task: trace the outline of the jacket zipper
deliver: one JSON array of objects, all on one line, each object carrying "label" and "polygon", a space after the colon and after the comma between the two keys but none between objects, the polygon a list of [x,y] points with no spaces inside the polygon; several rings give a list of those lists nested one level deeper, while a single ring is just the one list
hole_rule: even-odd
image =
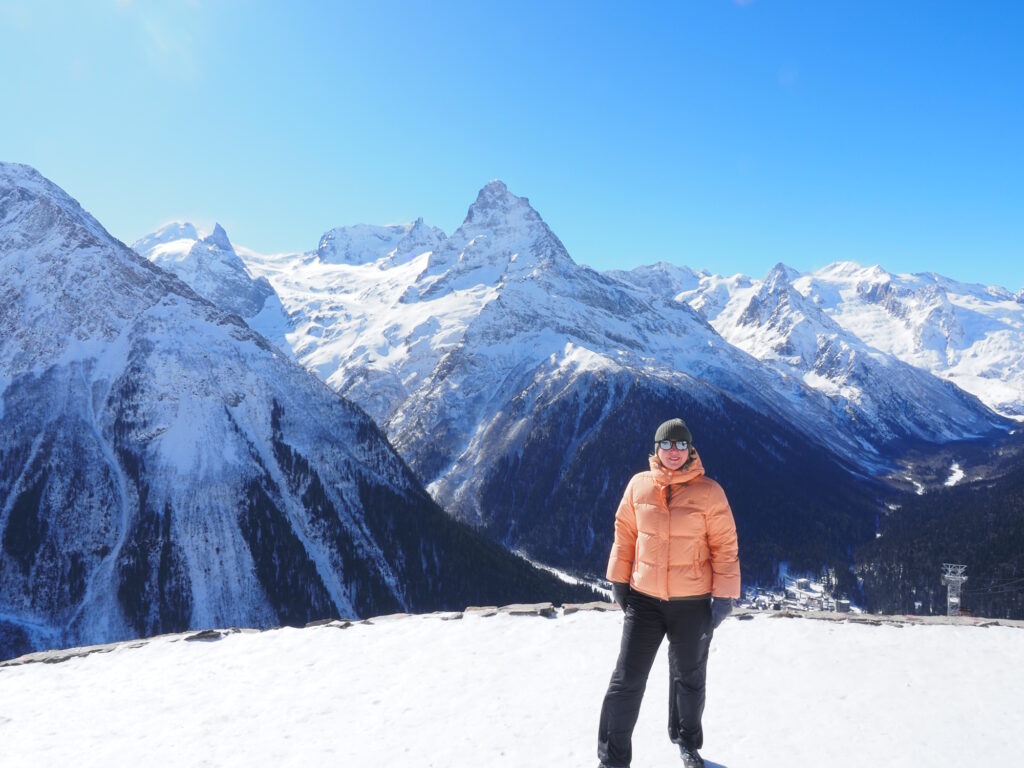
[{"label": "jacket zipper", "polygon": [[666,486],[665,499],[666,514],[667,514],[666,526],[667,544],[665,564],[664,589],[664,601],[670,600],[669,580],[669,576],[671,565],[671,527],[672,521],[671,506],[672,486],[670,484]]}]

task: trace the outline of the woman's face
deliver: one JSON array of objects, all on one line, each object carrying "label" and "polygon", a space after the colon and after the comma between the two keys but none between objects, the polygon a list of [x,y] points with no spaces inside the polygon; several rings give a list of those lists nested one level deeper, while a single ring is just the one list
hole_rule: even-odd
[{"label": "woman's face", "polygon": [[671,470],[677,470],[686,462],[689,457],[689,448],[682,450],[676,449],[674,442],[671,448],[665,449],[658,446],[657,453],[658,458],[662,465]]}]

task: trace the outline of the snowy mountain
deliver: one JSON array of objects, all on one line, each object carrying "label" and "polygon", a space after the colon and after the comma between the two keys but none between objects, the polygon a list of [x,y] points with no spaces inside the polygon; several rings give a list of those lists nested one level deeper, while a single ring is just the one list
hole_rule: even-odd
[{"label": "snowy mountain", "polygon": [[[551,619],[503,615],[381,617],[371,623],[231,634],[206,641],[170,636],[62,662],[0,667],[0,764],[8,766],[216,765],[223,768],[292,765],[476,768],[480,766],[594,768],[598,713],[619,646],[622,614],[584,611]],[[890,624],[889,617],[873,617],[880,625],[757,615],[748,620],[726,619],[711,644],[702,754],[710,768],[817,766],[860,768],[864,766],[1008,766],[1018,761],[1024,713],[1018,698],[1024,683],[1024,629],[1012,626]],[[634,765],[677,768],[681,762],[665,731],[667,667],[664,645],[653,667],[634,735]]]},{"label": "snowy mountain", "polygon": [[254,277],[236,251],[224,229],[217,223],[211,233],[202,236],[191,223],[174,222],[166,225],[132,245],[134,250],[165,270],[173,273],[200,295],[224,310],[237,314],[251,327],[289,355],[291,351],[285,335],[290,329],[287,313],[269,282],[265,277]]},{"label": "snowy mountain", "polygon": [[[563,567],[602,572],[611,536],[610,515],[630,474],[643,467],[652,428],[669,415],[683,413],[694,429],[706,466],[726,485],[748,537],[745,554],[752,573],[771,571],[778,550],[816,564],[845,552],[851,540],[870,537],[876,512],[875,491],[855,474],[860,467],[889,468],[892,457],[864,450],[864,439],[846,428],[843,409],[796,378],[782,376],[730,345],[685,304],[577,265],[528,201],[494,181],[482,189],[460,228],[447,238],[419,222],[402,227],[332,229],[316,252],[268,257],[243,253],[250,273],[268,278],[291,317],[287,340],[297,360],[370,413],[437,500],[459,518],[473,523],[507,546]],[[800,535],[824,514],[832,523],[813,536]],[[978,433],[994,429],[979,407]],[[774,488],[770,506],[762,488]]]},{"label": "snowy mountain", "polygon": [[[947,479],[909,464],[910,451],[927,454],[949,442],[991,443],[1011,426],[974,397],[864,342],[796,288],[801,278],[781,265],[766,282],[738,276],[726,279],[663,263],[629,272],[598,273],[576,263],[529,202],[495,180],[481,190],[461,226],[448,237],[421,222],[389,227],[341,227],[325,234],[315,252],[262,256],[247,250],[241,254],[251,274],[267,278],[290,316],[286,342],[299,362],[368,411],[441,505],[509,547],[562,567],[602,572],[610,541],[612,512],[629,475],[644,467],[652,429],[665,418],[679,413],[690,423],[707,469],[726,486],[739,521],[745,572],[754,578],[773,574],[781,554],[814,569],[873,537],[882,493],[868,478],[897,475],[920,488]],[[958,457],[966,474],[985,457]]]},{"label": "snowy mountain", "polygon": [[[741,279],[725,280],[704,275],[676,295],[709,318],[716,329],[729,342],[762,361],[820,391],[848,416],[849,430],[863,440],[877,443],[918,440],[936,443],[975,438],[989,431],[999,421],[988,414],[975,397],[936,377],[862,341],[855,333],[842,326],[811,296],[806,296],[794,286],[801,280],[800,274],[780,263],[760,282]],[[638,279],[647,280],[648,274],[641,270]]]},{"label": "snowy mountain", "polygon": [[435,250],[447,239],[441,230],[425,225],[422,217],[412,224],[384,226],[358,225],[334,229],[323,235],[316,252],[317,257],[322,263],[359,265],[381,261],[387,266],[394,266],[409,258],[424,252]]},{"label": "snowy mountain", "polygon": [[[722,335],[763,360],[774,356],[773,349],[785,346],[791,329],[780,328],[781,315],[773,315],[773,300],[788,302],[820,324],[827,317],[833,327],[823,332],[837,338],[836,327],[844,332],[847,346],[854,338],[878,357],[880,352],[955,384],[1004,416],[1024,418],[1024,307],[1017,296],[1000,287],[963,284],[934,274],[894,275],[876,266],[865,268],[849,262],[840,262],[804,276],[778,266],[762,281],[745,278],[729,280],[704,274],[697,285],[681,286],[676,296],[701,312]],[[767,310],[748,309],[755,301],[764,306],[763,291],[768,294]],[[779,287],[781,274],[785,274],[784,286]],[[774,338],[758,338],[761,333]]]},{"label": "snowy mountain", "polygon": [[[98,642],[196,627],[300,624],[314,618],[460,606],[470,602],[537,598],[579,591],[536,569],[453,521],[436,506],[366,414],[319,382],[242,322],[116,241],[68,195],[27,166],[0,163],[0,656],[39,647]],[[222,229],[188,248],[192,274],[216,290],[226,274],[239,287],[250,287]],[[181,241],[176,230],[161,247]]]}]

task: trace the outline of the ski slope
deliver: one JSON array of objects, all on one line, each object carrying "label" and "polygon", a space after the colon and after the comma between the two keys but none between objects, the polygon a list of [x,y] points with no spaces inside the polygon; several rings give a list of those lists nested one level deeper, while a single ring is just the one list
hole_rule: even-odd
[{"label": "ski slope", "polygon": [[[618,649],[622,615],[587,611],[550,618],[499,615],[443,620],[440,615],[383,618],[364,623],[232,634],[208,643],[168,636],[54,664],[37,663],[0,667],[0,766],[306,766],[317,765],[447,768],[514,767],[595,768],[597,716]],[[710,766],[771,768],[799,766],[999,766],[1017,764],[1024,722],[1018,694],[1024,687],[1024,630],[1012,627],[860,625],[759,615],[748,621],[729,618],[717,632],[711,651],[703,753]],[[681,764],[666,734],[667,664],[663,648],[654,668],[634,738],[634,767],[667,768]]]}]

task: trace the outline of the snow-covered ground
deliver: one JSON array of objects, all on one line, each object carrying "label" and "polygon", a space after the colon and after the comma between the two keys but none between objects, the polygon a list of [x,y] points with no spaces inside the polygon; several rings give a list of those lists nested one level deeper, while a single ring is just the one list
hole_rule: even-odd
[{"label": "snow-covered ground", "polygon": [[[510,767],[594,768],[598,709],[618,651],[622,615],[587,611],[553,618],[473,615],[445,622],[436,616],[378,619],[373,623],[233,634],[213,642],[186,642],[178,635],[58,663],[0,667],[0,766],[307,766],[316,765],[455,768]],[[716,634],[711,651],[703,753],[711,766],[743,767],[1012,765],[1019,759],[1024,713],[1018,697],[1024,686],[1024,630],[1008,627],[864,625],[764,616],[727,620]],[[667,664],[663,648],[654,668],[634,739],[634,767],[665,768],[681,764],[666,734]]]}]

